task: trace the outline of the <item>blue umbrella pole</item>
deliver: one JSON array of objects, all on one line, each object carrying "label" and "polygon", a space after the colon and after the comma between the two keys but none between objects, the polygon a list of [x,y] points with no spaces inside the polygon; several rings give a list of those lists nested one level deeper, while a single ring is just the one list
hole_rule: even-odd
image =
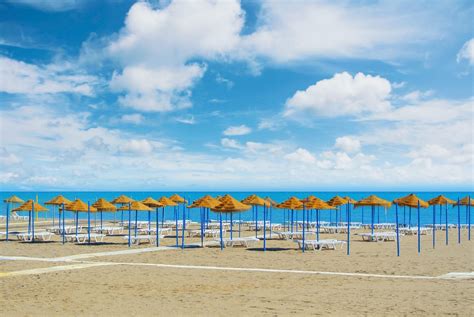
[{"label": "blue umbrella pole", "polygon": [[417,213],[417,231],[418,249],[418,253],[421,253],[421,245],[420,228],[420,203],[418,200]]},{"label": "blue umbrella pole", "polygon": [[267,210],[265,204],[263,207],[263,236],[264,240],[263,244],[264,248],[264,251],[266,251],[266,216]]},{"label": "blue umbrella pole", "polygon": [[432,240],[433,249],[435,248],[436,240],[436,212],[435,205],[433,205],[433,217]]},{"label": "blue umbrella pole", "polygon": [[469,196],[468,201],[467,211],[468,213],[468,240],[471,240],[471,214],[470,216],[471,210],[471,200]]},{"label": "blue umbrella pole", "polygon": [[291,232],[293,232],[294,224],[294,211],[292,208],[291,213]]},{"label": "blue umbrella pole", "polygon": [[460,216],[460,202],[458,197],[457,211],[458,211],[457,227],[458,231],[458,244],[462,243],[461,242],[461,233]]},{"label": "blue umbrella pole", "polygon": [[395,210],[396,222],[396,226],[397,248],[397,256],[400,256],[400,245],[399,228],[398,210],[398,205],[395,204]]},{"label": "blue umbrella pole", "polygon": [[200,207],[200,219],[201,219],[200,223],[201,235],[200,234],[201,242],[201,247],[203,247],[204,235],[204,215],[205,211],[204,208]]},{"label": "blue umbrella pole", "polygon": [[75,217],[75,228],[76,238],[77,240],[78,230],[79,218],[79,214],[76,210]]},{"label": "blue umbrella pole", "polygon": [[35,214],[34,201],[32,204],[32,242],[34,242],[35,238],[35,222],[34,224],[35,218]]},{"label": "blue umbrella pole", "polygon": [[148,229],[149,231],[147,232],[150,232],[151,226],[151,211],[148,211]]},{"label": "blue umbrella pole", "polygon": [[184,204],[183,205],[183,222],[182,231],[181,244],[181,248],[184,249],[185,245],[185,235],[186,225],[185,227],[186,221],[186,208]]},{"label": "blue umbrella pole", "polygon": [[319,241],[319,232],[320,228],[318,227],[320,227],[319,222],[319,211],[320,210],[316,209],[316,233],[317,235],[316,240]]},{"label": "blue umbrella pole", "polygon": [[375,206],[371,206],[371,233],[373,236],[374,232],[374,220]]},{"label": "blue umbrella pole", "polygon": [[100,227],[102,231],[103,225],[103,211],[100,211]]},{"label": "blue umbrella pole", "polygon": [[350,255],[350,216],[350,204],[348,203],[346,207],[346,212],[347,230],[347,255]]},{"label": "blue umbrella pole", "polygon": [[9,204],[7,204],[6,213],[6,241],[9,241],[9,216],[10,218]]},{"label": "blue umbrella pole", "polygon": [[238,226],[239,234],[239,239],[241,236],[241,213],[239,213],[239,222]]},{"label": "blue umbrella pole", "polygon": [[135,210],[135,216],[134,231],[134,236],[137,237],[138,223],[138,210]]},{"label": "blue umbrella pole", "polygon": [[412,218],[411,220],[412,213],[412,209],[413,208],[409,207],[409,222],[408,227],[411,228]]},{"label": "blue umbrella pole", "polygon": [[165,208],[163,205],[162,211],[162,215],[161,224],[163,228],[164,222],[164,217],[165,219],[164,214]]},{"label": "blue umbrella pole", "polygon": [[90,209],[90,202],[88,202],[88,244],[90,244],[90,228],[91,224]]},{"label": "blue umbrella pole", "polygon": [[59,218],[61,218],[61,215],[63,219],[62,220],[63,225],[62,229],[63,227],[62,234],[62,243],[64,244],[65,242],[64,221],[65,206],[66,205],[62,204],[62,216],[60,213]]},{"label": "blue umbrella pole", "polygon": [[224,246],[223,243],[223,236],[222,219],[222,213],[219,213],[219,221],[220,227],[219,225],[220,231],[220,246],[222,252]]},{"label": "blue umbrella pole", "polygon": [[233,213],[230,213],[230,238],[232,241],[233,237]]},{"label": "blue umbrella pole", "polygon": [[129,203],[128,214],[128,245],[130,248],[131,244],[131,203]]},{"label": "blue umbrella pole", "polygon": [[272,236],[272,207],[270,204],[269,211],[269,218],[270,224],[269,222],[270,226],[270,239]]},{"label": "blue umbrella pole", "polygon": [[449,238],[448,231],[449,230],[448,227],[448,206],[446,202],[445,215],[445,224],[446,226],[445,230],[446,228],[445,232],[446,230],[445,241],[446,245],[448,245]]},{"label": "blue umbrella pole", "polygon": [[255,237],[257,237],[258,225],[257,226],[258,220],[258,206],[255,206]]},{"label": "blue umbrella pole", "polygon": [[155,213],[156,211],[156,220],[155,218],[156,222],[156,244],[157,248],[159,245],[159,208],[156,208]]},{"label": "blue umbrella pole", "polygon": [[175,227],[176,243],[176,247],[180,246],[179,245],[179,240],[178,236],[179,232],[178,225],[178,219],[176,211],[176,207],[174,207],[175,223]]}]

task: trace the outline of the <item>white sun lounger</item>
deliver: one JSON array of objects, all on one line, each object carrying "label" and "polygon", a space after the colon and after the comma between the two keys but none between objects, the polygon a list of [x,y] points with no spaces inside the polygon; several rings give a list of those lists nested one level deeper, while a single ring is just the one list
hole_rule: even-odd
[{"label": "white sun lounger", "polygon": [[[399,228],[399,232],[404,234],[407,235],[417,235],[418,233],[418,228],[414,227],[410,227],[412,228]],[[432,229],[430,228],[425,227],[421,227],[420,230],[420,235],[426,235],[430,233],[431,233]]]},{"label": "white sun lounger", "polygon": [[[323,240],[305,240],[304,242],[304,246],[306,250],[323,250],[321,249],[335,250],[339,245],[340,249],[347,242],[343,241],[334,239],[325,239]],[[301,240],[295,240],[298,244],[300,249],[301,249],[303,245],[303,241]]]},{"label": "white sun lounger", "polygon": [[[374,242],[383,241],[392,241],[396,240],[396,232],[374,232],[373,234],[371,233],[361,233],[359,234],[365,242],[366,241],[376,241]],[[400,232],[400,236],[404,235]]]},{"label": "white sun lounger", "polygon": [[[57,234],[62,234],[63,230],[63,228],[61,227],[51,227],[46,229],[48,231]],[[65,234],[69,234],[77,232],[76,231],[76,227],[74,226],[65,226],[64,229]],[[81,233],[83,229],[83,227],[82,226],[78,226],[77,231],[79,233]]]},{"label": "white sun lounger", "polygon": [[[278,237],[278,239],[286,240],[293,239],[302,239],[303,237],[303,232],[301,231],[292,231],[294,232],[288,231],[282,231],[284,232],[278,231],[272,231],[272,234],[276,234]],[[305,231],[305,236],[313,234],[316,232],[312,231],[308,230],[309,231]]]},{"label": "white sun lounger", "polygon": [[[88,243],[89,239],[89,235],[87,233],[85,234],[73,234],[67,235],[65,236],[67,241],[72,242],[76,242],[80,244]],[[104,234],[93,233],[90,233],[90,241],[93,243],[102,243],[105,236]]]},{"label": "white sun lounger", "polygon": [[[230,238],[223,239],[223,243],[224,247],[231,247],[238,246],[249,247],[255,244],[260,241],[260,240],[254,237],[239,237],[241,238],[236,237],[231,240]],[[218,245],[220,245],[220,241],[221,240],[218,239],[214,240]]]},{"label": "white sun lounger", "polygon": [[[203,230],[203,235],[206,237],[211,237],[215,238],[219,236],[220,232],[220,230],[216,229],[207,229]],[[188,236],[191,237],[200,237],[201,235],[201,230],[199,229],[195,229],[197,230],[188,230]],[[225,234],[225,232],[227,231],[223,230],[223,234]]]},{"label": "white sun lounger", "polygon": [[[156,242],[156,236],[154,235],[138,235],[136,236],[130,236],[131,243],[137,245],[144,243],[155,244]],[[124,236],[124,239],[128,241],[129,240],[129,236]],[[160,239],[164,237],[162,236],[158,237],[160,238]]]},{"label": "white sun lounger", "polygon": [[[156,234],[156,228],[152,228],[148,229],[149,228],[145,228],[137,230],[139,233],[150,234]],[[171,228],[159,228],[159,234],[165,236],[170,235],[173,231],[173,229]]]},{"label": "white sun lounger", "polygon": [[105,226],[101,228],[100,227],[96,227],[92,230],[98,233],[100,233],[108,235],[113,235],[122,234],[124,230],[124,227],[116,226]]},{"label": "white sun lounger", "polygon": [[[34,237],[35,240],[42,241],[51,241],[51,239],[54,235],[53,233],[44,231],[39,231],[41,232],[35,232]],[[18,232],[17,237],[20,241],[25,241],[29,242],[33,240],[33,234],[31,233],[19,233]]]}]

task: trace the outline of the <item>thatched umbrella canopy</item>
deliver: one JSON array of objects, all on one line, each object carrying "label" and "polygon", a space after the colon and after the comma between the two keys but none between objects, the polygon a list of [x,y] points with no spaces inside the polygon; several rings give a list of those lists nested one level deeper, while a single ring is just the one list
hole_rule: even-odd
[{"label": "thatched umbrella canopy", "polygon": [[384,207],[389,208],[391,207],[391,203],[388,201],[378,197],[375,195],[371,195],[358,201],[354,204],[354,207],[369,206],[380,206]]},{"label": "thatched umbrella canopy", "polygon": [[214,198],[209,195],[207,195],[193,202],[191,205],[187,206],[189,208],[200,208],[198,207],[207,208],[213,208],[220,204],[221,202]]},{"label": "thatched umbrella canopy", "polygon": [[72,202],[69,204],[65,205],[65,210],[69,211],[78,212],[88,212],[88,211],[92,212],[96,212],[97,210],[96,208],[91,205],[89,210],[88,204],[79,199],[76,199],[76,200]]},{"label": "thatched umbrella canopy", "polygon": [[71,201],[63,196],[64,195],[59,195],[44,203],[46,205],[57,205],[55,206],[64,205],[62,204],[66,205],[71,203],[73,201]]},{"label": "thatched umbrella canopy", "polygon": [[99,198],[97,201],[92,204],[92,207],[96,208],[99,211],[111,211],[113,212],[117,210],[117,207],[103,198]]},{"label": "thatched umbrella canopy", "polygon": [[428,204],[431,205],[447,205],[445,204],[455,205],[456,203],[457,202],[448,198],[443,195],[439,195],[439,196],[433,198],[428,201]]},{"label": "thatched umbrella canopy", "polygon": [[153,198],[152,197],[148,197],[140,202],[142,202],[144,204],[149,207],[156,208],[161,207],[165,206],[164,205]]},{"label": "thatched umbrella canopy", "polygon": [[33,206],[35,212],[44,212],[49,210],[38,203],[30,199],[17,208],[13,209],[12,212],[27,211],[33,211]]},{"label": "thatched umbrella canopy", "polygon": [[347,201],[347,203],[354,204],[357,202],[357,201],[348,196],[344,196],[343,199]]},{"label": "thatched umbrella canopy", "polygon": [[[472,198],[471,200],[469,196],[467,196],[465,197],[460,200],[459,201],[459,205],[469,206],[467,205],[469,205],[469,201],[471,206],[474,206],[474,201]],[[455,205],[458,205],[457,201],[456,203],[455,201]]]},{"label": "thatched umbrella canopy", "polygon": [[306,202],[305,203],[305,208],[308,209],[325,210],[332,209],[336,209],[336,207],[330,205],[324,201],[316,197],[315,198]]},{"label": "thatched umbrella canopy", "polygon": [[336,196],[327,201],[327,203],[331,206],[335,207],[347,204],[348,202],[347,200],[339,196]]},{"label": "thatched umbrella canopy", "polygon": [[163,196],[157,201],[160,203],[164,206],[177,206],[178,204],[172,200],[164,196]]},{"label": "thatched umbrella canopy", "polygon": [[240,202],[228,194],[227,194],[220,199],[220,204],[210,209],[215,212],[228,213],[239,212],[247,210],[251,208],[251,206]]},{"label": "thatched umbrella canopy", "polygon": [[112,200],[111,203],[114,204],[120,204],[122,205],[130,203],[134,201],[134,200],[122,194],[118,197]]},{"label": "thatched umbrella canopy", "polygon": [[19,203],[24,203],[25,201],[18,197],[19,196],[14,195],[9,197],[5,199],[4,198],[4,202],[9,203],[16,203],[21,204]]},{"label": "thatched umbrella canopy", "polygon": [[185,199],[177,194],[173,194],[173,195],[169,197],[169,199],[177,203],[185,203],[186,201]]},{"label": "thatched umbrella canopy", "polygon": [[256,195],[251,195],[241,202],[247,205],[260,206],[270,206],[270,203],[264,199]]},{"label": "thatched umbrella canopy", "polygon": [[302,209],[303,207],[303,203],[297,198],[293,196],[281,203],[276,205],[277,208],[284,209],[289,209],[293,210]]},{"label": "thatched umbrella canopy", "polygon": [[117,210],[126,210],[143,211],[151,211],[152,209],[143,203],[139,201],[134,201],[127,205],[122,206]]},{"label": "thatched umbrella canopy", "polygon": [[264,199],[271,205],[269,206],[276,206],[278,203],[270,197],[268,196],[267,195]]},{"label": "thatched umbrella canopy", "polygon": [[418,208],[418,202],[421,208],[425,208],[429,207],[429,205],[426,201],[422,200],[412,193],[408,195],[394,200],[394,203],[398,205],[399,206],[405,206],[409,207]]}]

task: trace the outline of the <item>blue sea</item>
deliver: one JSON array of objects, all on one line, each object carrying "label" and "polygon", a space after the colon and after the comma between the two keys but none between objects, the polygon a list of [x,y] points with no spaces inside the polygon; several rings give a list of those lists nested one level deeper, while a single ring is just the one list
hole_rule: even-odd
[{"label": "blue sea", "polygon": [[[121,194],[126,195],[136,200],[142,200],[150,196],[156,199],[176,193],[191,202],[207,194],[214,196],[227,194],[227,192],[60,192],[0,192],[1,201],[14,194],[25,200],[32,199],[37,200],[41,204],[60,194],[71,200],[78,198],[91,204],[99,198],[104,198],[110,201]],[[313,195],[327,201],[336,195],[345,196],[358,200],[373,194],[390,201],[411,194],[407,192],[277,192],[228,192],[234,197],[240,200],[252,194],[256,194],[262,197],[270,197],[277,202],[281,202],[292,196],[303,198]],[[441,194],[455,200],[468,196],[474,198],[473,192],[414,192],[418,197],[424,200],[428,200]],[[375,209],[375,223],[395,222],[395,206],[387,209],[381,207]],[[354,222],[371,223],[371,212],[370,207],[351,209],[351,220]],[[416,209],[411,210],[411,216],[409,208],[399,208],[399,222],[407,224],[411,218],[412,224],[416,223],[417,215]],[[431,224],[433,220],[433,207],[422,209],[420,214],[421,224]],[[283,223],[285,215],[282,210],[273,208],[271,212],[272,223]],[[448,206],[448,223],[458,223],[458,207]],[[445,207],[435,206],[436,223],[445,223]],[[334,222],[336,218],[335,211],[323,210],[320,215],[320,220]],[[186,218],[195,221],[199,221],[200,214],[199,209],[186,209]],[[460,223],[468,223],[468,215],[466,205],[459,208]],[[39,218],[52,218],[54,211],[57,218],[57,208],[48,205],[49,211],[39,214]],[[103,212],[103,219],[114,219],[119,220],[123,217],[121,212],[113,213]],[[167,207],[164,214],[166,220],[173,220],[175,216],[174,207]],[[238,217],[242,220],[253,220],[253,212],[249,211],[240,213]],[[138,212],[139,220],[148,220],[148,212]],[[343,207],[339,217],[343,222],[346,218],[346,211]],[[297,220],[302,220],[302,211],[295,211]],[[0,214],[5,216],[7,207],[4,202]],[[263,214],[261,210],[257,213],[258,220],[263,220]],[[66,211],[66,217],[73,218],[73,214]],[[182,219],[183,207],[179,208],[180,219]],[[315,213],[311,211],[311,220],[315,221]],[[217,219],[217,215],[211,212],[211,219]],[[86,213],[80,215],[80,218],[87,218]],[[154,220],[155,213],[151,212],[151,216]],[[127,219],[127,212],[125,212],[125,219]],[[473,217],[471,214],[471,223]]]}]

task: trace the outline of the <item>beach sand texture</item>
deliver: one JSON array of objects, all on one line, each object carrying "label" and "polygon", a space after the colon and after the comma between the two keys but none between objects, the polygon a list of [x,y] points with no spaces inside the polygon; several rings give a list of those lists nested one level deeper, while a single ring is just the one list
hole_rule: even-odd
[{"label": "beach sand texture", "polygon": [[[351,255],[347,257],[345,247],[334,251],[308,251],[303,254],[292,241],[270,240],[267,245],[268,251],[263,253],[261,241],[255,248],[226,248],[223,252],[216,248],[192,248],[121,255],[91,256],[73,262],[20,260],[14,261],[0,260],[0,305],[5,316],[70,316],[191,315],[242,316],[265,315],[331,315],[335,316],[398,315],[449,315],[472,316],[474,307],[474,280],[421,279],[413,278],[389,278],[394,275],[437,277],[451,272],[472,272],[474,256],[472,241],[467,241],[467,231],[462,231],[462,244],[457,244],[457,230],[451,230],[449,247],[444,244],[444,232],[438,231],[436,249],[432,250],[431,235],[422,236],[422,254],[417,254],[416,236],[404,236],[401,241],[402,257],[396,258],[395,242],[363,243],[358,235],[352,235]],[[57,242],[43,243],[0,242],[0,256],[55,258],[79,254],[88,254],[128,249],[121,237],[109,238],[107,244],[87,246],[68,243],[63,245]],[[206,269],[197,267],[161,267],[154,264],[231,268],[247,268],[379,274],[385,277],[376,277],[295,273]],[[41,268],[98,264],[99,266],[29,275],[9,276],[2,273]],[[321,237],[347,239],[345,234],[325,234]],[[162,240],[162,245],[175,245],[174,236]],[[199,239],[186,239],[187,243],[197,243]],[[131,249],[150,248],[149,244]],[[247,230],[244,235],[254,235]]]}]

